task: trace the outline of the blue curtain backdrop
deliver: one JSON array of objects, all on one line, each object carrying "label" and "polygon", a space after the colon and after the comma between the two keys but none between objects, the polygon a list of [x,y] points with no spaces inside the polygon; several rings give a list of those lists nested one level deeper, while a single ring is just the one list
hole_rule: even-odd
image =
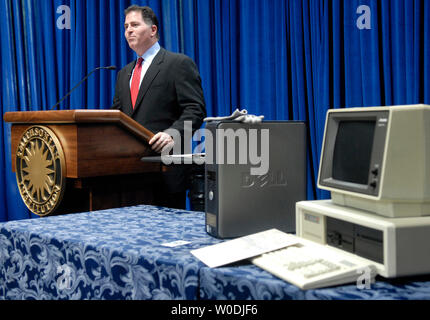
[{"label": "blue curtain backdrop", "polygon": [[[260,114],[271,120],[305,120],[308,126],[308,199],[326,198],[328,194],[316,188],[316,182],[326,111],[330,108],[425,103],[430,104],[430,1],[426,0],[152,0],[145,1],[114,0],[0,0],[0,82],[1,111],[47,110],[94,67],[116,65],[119,69],[135,57],[125,41],[123,33],[124,9],[132,3],[151,6],[158,16],[161,24],[161,45],[170,50],[185,53],[195,60],[201,73],[208,114],[214,116],[230,114],[236,107],[245,108],[251,113]],[[10,137],[10,125],[1,121],[0,190],[0,221],[33,217],[24,207],[17,188],[15,175],[11,170]],[[60,109],[104,109],[109,107],[113,96],[116,72],[103,70],[92,75],[89,80],[60,105]],[[64,6],[70,9],[70,28],[59,28],[62,24],[67,26]]]}]

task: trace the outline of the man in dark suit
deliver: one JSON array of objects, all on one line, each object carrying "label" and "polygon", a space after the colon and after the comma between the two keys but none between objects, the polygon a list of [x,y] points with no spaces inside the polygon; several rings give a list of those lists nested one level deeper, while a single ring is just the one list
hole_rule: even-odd
[{"label": "man in dark suit", "polygon": [[[118,74],[112,108],[119,109],[156,134],[149,142],[152,150],[159,153],[177,143],[166,131],[174,129],[184,138],[184,121],[190,121],[193,127],[185,129],[193,131],[199,129],[206,114],[205,104],[200,76],[196,65],[190,58],[184,55],[168,51],[158,45],[159,33],[158,19],[151,8],[133,5],[125,10],[125,37],[129,45],[137,54],[137,59],[120,70]],[[185,208],[185,194],[188,168],[178,166],[160,175],[155,204],[170,207]]]}]

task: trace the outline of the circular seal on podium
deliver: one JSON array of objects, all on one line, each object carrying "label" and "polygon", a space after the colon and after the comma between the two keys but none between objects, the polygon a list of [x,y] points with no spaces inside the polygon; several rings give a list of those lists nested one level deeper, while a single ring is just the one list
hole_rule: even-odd
[{"label": "circular seal on podium", "polygon": [[30,211],[40,216],[47,216],[56,210],[62,199],[65,188],[65,159],[63,149],[59,140],[52,130],[44,126],[30,126],[22,135],[19,141],[16,154],[16,175],[19,191],[24,202]]}]

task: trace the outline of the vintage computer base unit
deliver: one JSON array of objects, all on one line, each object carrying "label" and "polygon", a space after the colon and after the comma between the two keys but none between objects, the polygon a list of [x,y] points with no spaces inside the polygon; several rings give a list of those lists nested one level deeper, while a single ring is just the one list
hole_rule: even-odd
[{"label": "vintage computer base unit", "polygon": [[[206,129],[210,131],[213,138],[213,148],[209,148],[206,140],[205,192],[206,230],[210,235],[220,238],[233,238],[273,228],[288,232],[295,232],[295,203],[306,199],[306,128],[304,122],[288,121],[265,121],[255,124],[251,124],[229,121],[217,121],[207,123]],[[232,164],[225,160],[234,154],[236,162]],[[261,163],[257,164],[253,152],[260,156]],[[259,173],[258,168],[262,171],[267,168],[267,172]],[[229,143],[232,150],[227,150]]]},{"label": "vintage computer base unit", "polygon": [[426,274],[430,274],[430,216],[420,217],[387,218],[364,211],[335,204],[330,200],[318,200],[316,201],[301,201],[296,204],[296,230],[297,236],[341,250],[347,254],[357,255],[373,262],[381,276],[388,278]]}]

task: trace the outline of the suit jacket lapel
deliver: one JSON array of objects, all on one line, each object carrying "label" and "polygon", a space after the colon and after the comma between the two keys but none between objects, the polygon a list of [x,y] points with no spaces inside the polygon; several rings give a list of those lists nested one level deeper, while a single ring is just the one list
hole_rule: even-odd
[{"label": "suit jacket lapel", "polygon": [[139,91],[135,106],[133,113],[139,108],[144,97],[154,80],[160,71],[161,67],[161,65],[163,62],[165,54],[165,50],[161,47],[160,50],[154,58],[144,77],[141,85]]}]

